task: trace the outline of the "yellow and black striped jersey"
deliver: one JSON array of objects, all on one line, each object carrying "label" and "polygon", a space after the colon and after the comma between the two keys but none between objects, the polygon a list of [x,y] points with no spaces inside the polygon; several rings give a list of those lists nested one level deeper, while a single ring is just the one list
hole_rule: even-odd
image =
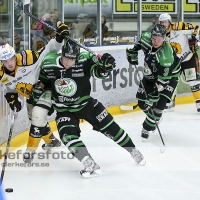
[{"label": "yellow and black striped jersey", "polygon": [[192,35],[196,36],[197,39],[198,37],[199,27],[196,25],[184,22],[178,22],[174,24],[171,24],[170,29],[170,31],[167,38],[170,43],[174,48],[178,57],[182,59],[184,61],[190,60],[191,56],[192,58],[193,53],[190,49],[188,41],[188,38]]},{"label": "yellow and black striped jersey", "polygon": [[38,80],[39,75],[40,71],[40,66],[42,61],[46,55],[50,52],[57,52],[61,49],[62,43],[57,43],[55,39],[52,39],[46,46],[39,51],[25,50],[20,53],[16,54],[17,59],[16,66],[15,70],[13,74],[9,73],[7,69],[2,65],[0,65],[0,79],[1,83],[5,85],[8,89],[10,91],[16,91],[23,96],[27,98],[30,96],[33,86]]}]

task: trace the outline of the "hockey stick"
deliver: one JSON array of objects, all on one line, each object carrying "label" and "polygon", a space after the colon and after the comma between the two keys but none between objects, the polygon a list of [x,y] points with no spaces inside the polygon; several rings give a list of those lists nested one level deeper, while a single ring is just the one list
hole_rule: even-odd
[{"label": "hockey stick", "polygon": [[[153,111],[151,107],[150,106],[150,110],[155,122],[157,130],[158,130],[160,136],[164,149],[161,149],[161,153],[164,153],[165,149],[165,147],[166,147],[162,136],[157,122]],[[147,100],[147,94],[145,90],[145,88],[142,82],[142,80],[136,65],[134,65],[136,69],[136,71],[138,75],[140,82],[144,91],[144,93]]]},{"label": "hockey stick", "polygon": [[[29,12],[30,0],[25,0],[24,3],[24,13],[28,16],[42,24],[46,26],[57,33],[58,34],[59,34],[55,28],[45,22],[41,20],[35,16],[33,15]],[[98,54],[93,51],[85,46],[78,42],[72,38],[68,36],[64,35],[65,36],[61,35],[63,37],[66,39],[68,39],[75,43],[76,44],[80,47],[91,53],[96,56],[98,56]]]},{"label": "hockey stick", "polygon": [[3,163],[2,164],[1,178],[0,187],[2,184],[5,172],[5,168],[7,163],[7,157],[9,150],[11,140],[12,136],[13,129],[15,120],[17,116],[16,109],[13,111],[13,115],[12,116],[10,129],[7,142],[6,150]]},{"label": "hockey stick", "polygon": [[123,105],[121,105],[120,108],[122,110],[135,110],[138,106],[138,104],[137,104],[133,106]]}]

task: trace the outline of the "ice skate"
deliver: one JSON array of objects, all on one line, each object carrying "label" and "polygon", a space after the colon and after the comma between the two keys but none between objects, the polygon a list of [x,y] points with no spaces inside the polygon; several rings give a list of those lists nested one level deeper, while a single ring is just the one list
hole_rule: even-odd
[{"label": "ice skate", "polygon": [[43,144],[42,147],[43,150],[48,150],[48,151],[52,149],[52,148],[61,147],[61,142],[52,134],[50,137],[50,138],[52,141],[53,142],[46,144],[48,143]]},{"label": "ice skate", "polygon": [[143,155],[142,155],[138,149],[134,148],[135,149],[132,149],[131,155],[137,164],[144,165],[145,165],[146,162]]},{"label": "ice skate", "polygon": [[149,137],[151,131],[147,131],[147,130],[143,128],[142,131],[141,135],[142,139],[142,141],[146,141]]},{"label": "ice skate", "polygon": [[200,100],[196,100],[196,104],[197,112],[200,112]]},{"label": "ice skate", "polygon": [[31,163],[33,160],[35,152],[34,150],[31,150],[27,148],[26,152],[23,154],[23,161],[26,163]]},{"label": "ice skate", "polygon": [[86,156],[82,159],[81,163],[82,162],[84,166],[84,169],[80,171],[81,176],[84,178],[90,178],[98,176],[103,172],[100,169],[100,168],[94,161],[91,157],[87,156]]},{"label": "ice skate", "polygon": [[175,105],[175,100],[172,101],[166,104],[165,109],[165,111],[169,111],[170,112],[174,111]]}]

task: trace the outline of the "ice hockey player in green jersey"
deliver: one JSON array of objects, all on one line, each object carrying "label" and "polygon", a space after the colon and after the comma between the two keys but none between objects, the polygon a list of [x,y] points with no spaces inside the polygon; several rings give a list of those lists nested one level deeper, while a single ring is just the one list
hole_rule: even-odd
[{"label": "ice hockey player in green jersey", "polygon": [[62,48],[62,54],[51,53],[46,56],[42,63],[40,77],[40,85],[45,89],[51,89],[52,93],[54,111],[56,109],[56,121],[58,130],[61,140],[68,148],[71,153],[84,165],[84,169],[79,172],[85,178],[97,176],[101,173],[99,165],[96,164],[94,160],[90,155],[84,143],[80,138],[80,134],[79,119],[84,119],[106,136],[111,139],[124,149],[128,151],[137,164],[146,164],[143,155],[137,150],[130,137],[114,120],[112,116],[108,112],[102,103],[90,96],[91,90],[91,86],[90,79],[92,76],[98,78],[103,79],[108,76],[115,66],[115,59],[110,54],[105,53],[100,57],[98,57],[89,52],[81,52],[78,46],[69,40],[68,40]]},{"label": "ice hockey player in green jersey", "polygon": [[[146,113],[146,118],[143,123],[143,127],[141,135],[142,139],[147,139],[152,131],[155,131],[156,125],[155,121],[159,122],[162,116],[163,111],[166,105],[167,101],[170,101],[176,89],[180,75],[180,61],[170,43],[165,40],[166,29],[163,25],[157,24],[152,30],[151,32],[146,32],[142,34],[140,39],[134,47],[126,50],[127,55],[127,59],[130,64],[137,65],[138,63],[138,51],[141,50],[144,52],[144,69],[143,73],[144,75],[142,81],[139,86],[136,96],[138,100],[138,104],[141,109]],[[153,110],[153,116],[151,111]],[[153,109],[148,109],[151,107]]]}]

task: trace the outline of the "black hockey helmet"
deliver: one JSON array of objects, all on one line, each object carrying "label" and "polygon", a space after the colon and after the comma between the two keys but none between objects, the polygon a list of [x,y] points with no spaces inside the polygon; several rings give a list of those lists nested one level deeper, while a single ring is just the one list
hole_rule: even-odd
[{"label": "black hockey helmet", "polygon": [[165,26],[160,24],[156,24],[152,30],[151,29],[151,34],[152,36],[156,36],[165,37],[167,31],[166,30]]},{"label": "black hockey helmet", "polygon": [[79,53],[80,53],[80,49],[79,46],[70,40],[66,40],[66,41],[62,48],[62,56],[69,58],[76,58]]}]

